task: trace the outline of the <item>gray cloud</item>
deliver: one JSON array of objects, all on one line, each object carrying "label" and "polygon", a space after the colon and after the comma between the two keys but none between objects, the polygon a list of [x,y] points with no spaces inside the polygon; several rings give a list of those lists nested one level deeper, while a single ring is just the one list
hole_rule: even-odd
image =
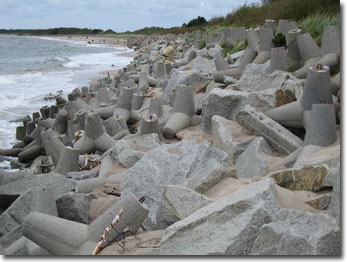
[{"label": "gray cloud", "polygon": [[[208,19],[215,16],[224,15],[246,2],[239,0],[228,1],[224,0],[134,0],[37,0],[0,0],[0,28],[36,28],[65,27],[69,26],[76,27],[83,27],[107,29],[112,29],[119,32],[130,30],[130,31],[142,28],[146,26],[158,26],[165,27],[180,26],[185,22],[200,15]],[[248,3],[260,2],[260,0],[247,0]]]}]

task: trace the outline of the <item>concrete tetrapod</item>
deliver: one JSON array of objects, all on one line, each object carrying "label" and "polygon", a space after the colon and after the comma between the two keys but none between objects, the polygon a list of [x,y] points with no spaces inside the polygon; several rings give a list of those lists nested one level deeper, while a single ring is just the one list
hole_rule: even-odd
[{"label": "concrete tetrapod", "polygon": [[217,54],[214,59],[214,63],[217,71],[219,71],[228,69],[228,64],[226,60],[219,54]]},{"label": "concrete tetrapod", "polygon": [[300,62],[302,66],[308,59],[316,57],[320,57],[321,53],[321,52],[318,46],[312,37],[309,33],[305,33],[300,35],[297,37],[297,44],[299,49],[301,60]]},{"label": "concrete tetrapod", "polygon": [[252,61],[256,58],[257,54],[257,52],[250,48],[247,48],[240,58],[239,59],[239,66],[230,69],[213,72],[213,78],[214,82],[219,83],[224,83],[225,76],[230,76],[238,80],[240,79],[243,72],[247,64],[252,63]]},{"label": "concrete tetrapod", "polygon": [[29,162],[33,160],[44,153],[44,151],[42,145],[41,132],[43,131],[43,127],[39,126],[37,126],[36,129],[35,140],[24,148],[18,155],[18,158],[20,162]]},{"label": "concrete tetrapod", "polygon": [[163,117],[163,107],[161,99],[157,98],[152,98],[150,99],[149,114],[155,114],[159,119],[162,115]]},{"label": "concrete tetrapod", "polygon": [[307,76],[306,80],[303,94],[298,100],[293,102],[270,110],[266,112],[266,115],[285,127],[298,128],[304,128],[304,111],[310,111],[313,104],[319,104],[321,103],[332,104],[330,72],[329,68],[326,66],[319,66],[315,68],[311,67]]},{"label": "concrete tetrapod", "polygon": [[191,124],[191,117],[195,116],[194,97],[194,92],[191,86],[180,85],[177,89],[173,109],[173,113],[168,120],[164,127],[162,131],[165,138],[173,138],[177,132],[187,127]]},{"label": "concrete tetrapod", "polygon": [[329,53],[333,53],[340,54],[341,50],[341,48],[340,44],[341,40],[340,31],[338,27],[334,26],[329,26],[325,27],[323,32],[321,50],[324,55],[325,55]]},{"label": "concrete tetrapod", "polygon": [[96,149],[102,152],[106,151],[114,145],[115,141],[111,136],[106,133],[100,118],[94,111],[89,111],[86,121],[86,128],[85,132],[79,140],[74,144],[74,148],[79,149],[79,154],[90,153],[94,152]]},{"label": "concrete tetrapod", "polygon": [[136,93],[138,94],[133,94],[132,103],[132,109],[134,110],[138,110],[142,107],[144,98],[142,94]]},{"label": "concrete tetrapod", "polygon": [[57,165],[54,172],[59,174],[66,175],[68,172],[77,171],[79,170],[79,150],[67,147],[65,147],[61,155]]},{"label": "concrete tetrapod", "polygon": [[287,33],[291,28],[289,21],[284,19],[280,19],[278,23],[278,25],[276,31],[276,35],[281,34],[285,36],[287,35]]},{"label": "concrete tetrapod", "polygon": [[129,193],[124,196],[114,205],[100,216],[88,226],[84,224],[75,222],[60,218],[36,212],[31,212],[24,221],[23,235],[54,255],[91,255],[101,235],[107,227],[123,207],[124,213],[115,228],[118,231],[110,231],[109,239],[120,239],[116,234],[116,232],[122,233],[128,227],[127,235],[135,234],[146,218],[149,212],[146,206],[140,202],[133,194]]},{"label": "concrete tetrapod", "polygon": [[5,250],[7,256],[28,256],[26,255],[35,256],[45,256],[52,255],[52,254],[42,248],[38,245],[32,241],[25,237],[22,237],[19,239],[10,246]]},{"label": "concrete tetrapod", "polygon": [[271,56],[272,38],[271,31],[270,31],[263,26],[259,28],[259,37],[260,41],[259,50],[257,57],[254,59],[252,63],[257,64],[262,64],[269,60]]},{"label": "concrete tetrapod", "polygon": [[158,61],[156,68],[155,75],[156,78],[159,78],[165,75],[166,71],[165,73],[165,66],[163,61]]},{"label": "concrete tetrapod", "polygon": [[[9,211],[12,219],[16,219],[16,222],[24,221],[26,215],[33,211],[54,216],[58,216],[57,208],[55,199],[53,191],[48,187],[35,187],[30,189],[24,194],[17,199],[13,204],[14,208],[22,208],[16,212],[16,210]],[[6,249],[7,255],[49,255],[49,253],[28,239],[22,237]]]},{"label": "concrete tetrapod", "polygon": [[122,132],[128,134],[129,134],[128,128],[124,119],[125,118],[117,117],[112,117],[105,121],[104,123],[106,132],[112,137],[113,137]]},{"label": "concrete tetrapod", "polygon": [[272,72],[276,70],[279,70],[288,71],[289,68],[287,56],[286,52],[285,47],[282,46],[282,47],[271,48],[271,68]]},{"label": "concrete tetrapod", "polygon": [[311,110],[310,116],[308,122],[304,141],[304,145],[314,145],[324,147],[328,146],[332,144],[337,140],[336,123],[336,116],[334,106],[331,104],[313,104]]},{"label": "concrete tetrapod", "polygon": [[176,68],[182,66],[186,65],[192,61],[196,56],[196,54],[195,50],[191,50],[186,57],[183,58],[175,61],[174,65]]},{"label": "concrete tetrapod", "polygon": [[286,49],[289,67],[292,70],[297,70],[300,66],[300,62],[301,58],[297,42],[297,37],[303,32],[301,31],[303,30],[294,28],[287,33],[286,39],[287,51]]},{"label": "concrete tetrapod", "polygon": [[49,129],[46,131],[41,133],[42,143],[43,146],[47,155],[51,156],[54,165],[57,165],[61,155],[65,147],[61,140],[57,137],[55,132],[51,129]]},{"label": "concrete tetrapod", "polygon": [[276,24],[275,20],[265,20],[265,28],[270,29],[271,29],[272,33],[275,34],[276,30]]},{"label": "concrete tetrapod", "polygon": [[62,109],[57,113],[55,120],[54,119],[54,124],[53,129],[60,134],[65,134],[67,129],[67,125],[68,113],[66,110]]},{"label": "concrete tetrapod", "polygon": [[138,83],[139,87],[142,92],[145,92],[149,87],[148,75],[147,72],[140,72],[139,76],[139,80]]},{"label": "concrete tetrapod", "polygon": [[122,87],[120,96],[118,101],[117,102],[116,107],[113,113],[113,116],[119,115],[125,118],[126,122],[129,120],[132,109],[132,105],[133,91],[135,91],[131,88],[126,87]]},{"label": "concrete tetrapod", "polygon": [[248,47],[255,51],[259,51],[259,47],[260,43],[259,35],[257,31],[253,29],[248,29],[247,32],[247,37]]},{"label": "concrete tetrapod", "polygon": [[149,113],[149,114],[143,116],[142,120],[139,135],[140,133],[140,136],[147,134],[154,133],[158,134],[159,139],[162,140],[163,140],[163,136],[159,126],[159,121],[157,116],[158,115]]}]

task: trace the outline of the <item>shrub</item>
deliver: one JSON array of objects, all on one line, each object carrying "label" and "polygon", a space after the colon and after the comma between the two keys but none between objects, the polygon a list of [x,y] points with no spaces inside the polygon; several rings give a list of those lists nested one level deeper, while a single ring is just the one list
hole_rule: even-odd
[{"label": "shrub", "polygon": [[275,46],[275,47],[279,47],[286,46],[286,40],[284,35],[280,33],[279,34],[278,33],[272,41]]}]

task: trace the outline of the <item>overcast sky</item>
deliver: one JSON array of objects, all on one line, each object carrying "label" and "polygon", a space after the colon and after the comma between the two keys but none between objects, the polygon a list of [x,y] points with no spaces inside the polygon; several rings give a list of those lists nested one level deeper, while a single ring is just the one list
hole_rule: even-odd
[{"label": "overcast sky", "polygon": [[[82,27],[106,29],[112,29],[118,32],[131,31],[145,27],[154,26],[167,27],[180,26],[184,23],[198,16],[204,16],[207,20],[215,16],[224,15],[246,2],[243,0],[0,0],[0,28],[12,29],[18,29],[64,27]],[[248,0],[247,3],[257,3],[261,0]]]}]

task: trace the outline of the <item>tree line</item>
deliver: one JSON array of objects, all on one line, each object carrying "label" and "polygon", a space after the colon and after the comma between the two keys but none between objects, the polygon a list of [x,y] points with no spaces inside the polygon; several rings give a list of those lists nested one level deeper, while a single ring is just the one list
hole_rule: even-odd
[{"label": "tree line", "polygon": [[80,34],[87,35],[91,34],[91,35],[95,34],[104,33],[115,33],[113,30],[109,29],[105,31],[101,29],[78,28],[73,27],[59,27],[61,28],[40,29],[0,29],[0,34],[17,34],[22,35],[20,34],[41,35],[59,35]]}]

